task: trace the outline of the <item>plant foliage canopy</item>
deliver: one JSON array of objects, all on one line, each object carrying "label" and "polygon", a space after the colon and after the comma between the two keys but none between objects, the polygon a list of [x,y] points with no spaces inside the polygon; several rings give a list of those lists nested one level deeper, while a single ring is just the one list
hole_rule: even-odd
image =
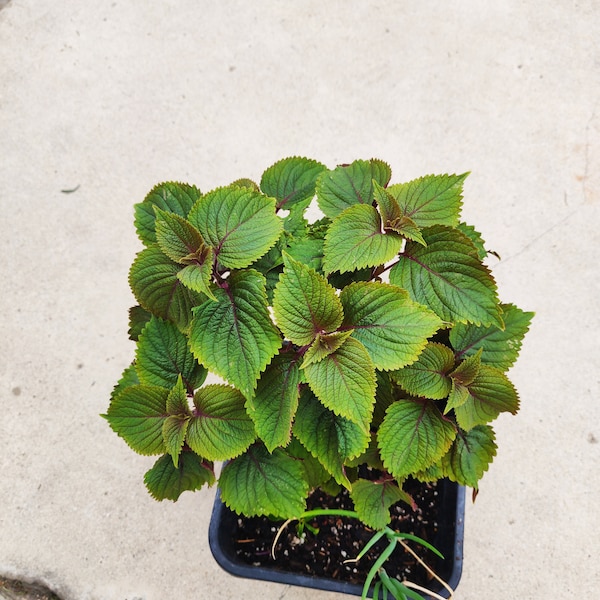
[{"label": "plant foliage canopy", "polygon": [[[330,169],[310,158],[288,157],[266,168],[258,184],[246,178],[203,194],[195,186],[174,182],[159,183],[135,209],[135,226],[143,247],[134,260],[128,277],[137,305],[130,310],[130,338],[136,342],[135,358],[114,389],[105,418],[116,433],[138,454],[159,456],[144,480],[153,498],[176,500],[182,492],[216,483],[215,461],[227,461],[218,481],[225,503],[239,514],[295,518],[304,513],[306,496],[316,487],[347,487],[360,517],[368,525],[382,530],[389,521],[389,508],[395,501],[412,501],[401,487],[407,476],[427,481],[445,477],[475,489],[497,451],[492,423],[502,412],[517,413],[520,397],[505,373],[515,362],[533,314],[500,302],[481,233],[461,220],[465,175],[427,175],[409,182],[391,184],[391,167],[380,159],[360,160]],[[377,470],[381,477],[368,481],[361,477],[359,467]],[[312,202],[323,214],[310,223],[305,214]],[[220,382],[204,382],[211,372]]]}]

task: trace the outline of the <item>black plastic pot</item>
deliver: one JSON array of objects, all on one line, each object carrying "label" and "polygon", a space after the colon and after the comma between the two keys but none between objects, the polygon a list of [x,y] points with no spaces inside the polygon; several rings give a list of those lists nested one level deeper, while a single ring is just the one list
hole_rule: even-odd
[{"label": "black plastic pot", "polygon": [[[337,580],[321,578],[299,573],[283,571],[275,567],[271,568],[250,565],[237,558],[235,547],[235,533],[240,517],[225,506],[217,493],[210,524],[209,533],[210,548],[218,564],[226,571],[233,575],[241,577],[275,582],[359,596],[362,594],[362,586]],[[429,540],[446,558],[436,566],[436,573],[455,590],[462,574],[465,500],[465,488],[444,479],[438,484],[440,511],[438,521],[438,533],[435,540]],[[431,591],[445,598],[449,597],[447,590],[433,579],[428,586]],[[401,553],[394,553],[389,561],[402,560]]]}]

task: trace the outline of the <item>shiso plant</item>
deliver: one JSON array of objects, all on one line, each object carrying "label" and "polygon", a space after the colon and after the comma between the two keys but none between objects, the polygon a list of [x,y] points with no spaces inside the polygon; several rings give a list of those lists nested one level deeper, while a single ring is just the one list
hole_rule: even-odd
[{"label": "shiso plant", "polygon": [[[135,228],[144,247],[135,257],[128,278],[138,305],[131,308],[129,337],[136,342],[135,358],[115,387],[105,417],[114,431],[138,454],[159,456],[144,482],[153,498],[176,500],[182,492],[217,483],[215,463],[225,461],[217,480],[223,502],[240,515],[295,519],[305,513],[307,495],[317,487],[331,493],[347,487],[359,519],[374,530],[384,531],[390,521],[389,507],[398,501],[413,502],[402,486],[408,477],[430,483],[444,477],[475,489],[497,451],[492,423],[502,412],[517,413],[519,397],[506,372],[514,363],[533,314],[500,302],[481,233],[460,219],[465,175],[429,175],[404,183],[391,183],[391,167],[381,160],[359,160],[330,169],[315,160],[290,156],[266,169],[258,184],[246,178],[204,194],[193,185],[171,182],[158,184],[135,209]],[[364,478],[365,468],[377,476]]]}]

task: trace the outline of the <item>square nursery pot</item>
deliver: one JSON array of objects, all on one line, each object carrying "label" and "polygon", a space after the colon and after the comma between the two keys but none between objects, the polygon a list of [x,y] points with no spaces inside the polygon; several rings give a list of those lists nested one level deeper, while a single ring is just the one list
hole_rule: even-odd
[{"label": "square nursery pot", "polygon": [[[366,570],[370,567],[368,555],[357,564],[344,565],[344,559],[355,558],[373,533],[372,529],[367,531],[355,520],[336,517],[317,523],[319,530],[317,536],[306,527],[303,543],[296,535],[296,523],[289,524],[278,540],[277,555],[290,564],[280,565],[271,558],[271,546],[281,524],[263,517],[240,517],[224,505],[217,492],[209,529],[210,548],[218,564],[226,571],[235,576],[361,596],[363,573],[357,581],[351,581],[356,566]],[[465,488],[447,480],[442,480],[433,486],[413,482],[418,491],[409,490],[414,497],[425,486],[425,506],[416,513],[406,505],[399,504],[397,509],[399,521],[392,523],[391,528],[419,535],[435,546],[445,556],[443,561],[425,549],[422,558],[453,590],[457,587],[462,573],[465,500]],[[449,593],[439,582],[427,575],[426,571],[398,545],[396,549],[384,567],[389,575],[415,582],[444,598],[449,598]],[[335,543],[331,550],[317,547],[312,558],[296,554],[300,546],[317,546],[317,538],[346,529],[355,541],[348,550],[342,551],[342,543]],[[324,564],[338,573],[322,574]],[[312,507],[309,498],[308,509],[323,506],[319,499]],[[421,552],[420,547],[410,542],[411,549]],[[335,507],[352,508],[338,503],[337,497]]]}]

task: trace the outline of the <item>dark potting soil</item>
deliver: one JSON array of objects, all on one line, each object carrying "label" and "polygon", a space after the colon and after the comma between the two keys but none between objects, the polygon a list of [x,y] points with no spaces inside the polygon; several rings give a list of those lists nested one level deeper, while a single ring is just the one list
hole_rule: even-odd
[{"label": "dark potting soil", "polygon": [[[235,540],[236,556],[247,564],[339,580],[362,585],[370,568],[387,544],[386,538],[380,541],[359,561],[343,564],[346,560],[355,558],[374,534],[374,530],[367,528],[355,519],[340,517],[317,517],[307,523],[318,530],[316,536],[308,527],[298,536],[297,522],[290,523],[281,535],[275,548],[275,560],[271,555],[272,545],[282,521],[276,522],[263,517],[237,519],[238,530],[231,533]],[[413,498],[417,507],[414,511],[409,505],[401,502],[391,508],[392,520],[390,527],[394,530],[416,535],[435,545],[441,509],[437,484],[426,484],[408,480],[403,487]],[[398,545],[384,567],[389,576],[427,586],[432,577],[402,546]],[[334,498],[317,490],[307,500],[307,510],[318,508],[333,508],[353,510],[353,504],[346,490]],[[407,542],[423,561],[438,574],[442,563],[436,555],[414,542]]]}]

